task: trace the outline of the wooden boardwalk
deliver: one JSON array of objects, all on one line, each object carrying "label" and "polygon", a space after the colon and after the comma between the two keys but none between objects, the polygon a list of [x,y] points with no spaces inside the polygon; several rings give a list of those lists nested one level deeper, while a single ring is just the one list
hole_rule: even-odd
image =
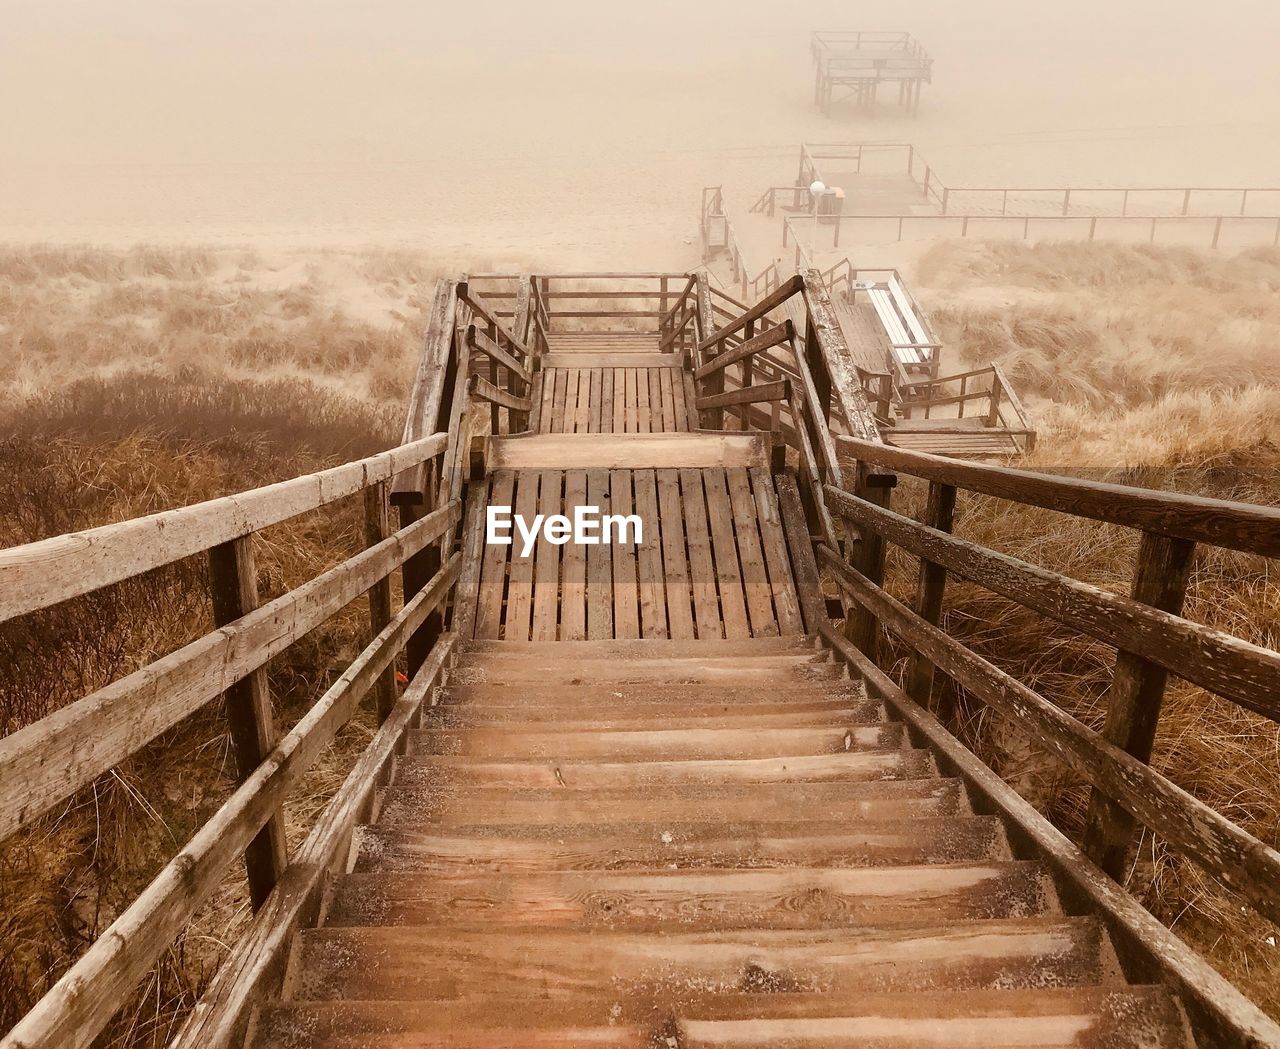
[{"label": "wooden boardwalk", "polygon": [[[1280,558],[1280,510],[984,466],[895,447],[883,439],[874,404],[820,275],[795,276],[744,308],[694,274],[476,278],[440,282],[401,445],[374,457],[223,499],[0,552],[0,621],[46,609],[184,558],[208,555],[216,629],[0,741],[0,837],[38,831],[69,799],[220,697],[239,773],[237,789],[0,1044],[0,1049],[87,1049],[242,860],[254,913],[170,1044],[171,1049],[509,1049],[519,1047],[985,1049],[1280,1049],[1280,1029],[1132,898],[1120,884],[1144,828],[1270,920],[1280,920],[1280,854],[1148,766],[1167,674],[1279,721],[1280,655],[1181,617],[1198,545]],[[951,575],[1116,648],[1106,727],[1097,733],[951,635],[942,615]],[[1132,593],[1110,593],[951,535],[962,492],[1048,509],[1139,532]],[[1089,785],[1088,826],[1078,845],[1064,837],[956,737],[943,676]],[[295,590],[260,602],[253,546],[257,532],[353,497],[365,516],[365,549]],[[276,727],[266,671],[270,661],[365,595],[370,640],[295,725]],[[540,538],[527,550],[485,539],[490,509],[567,517],[585,505],[644,521],[644,534],[582,547]],[[363,701],[377,730],[300,842],[285,835],[284,806]],[[929,486],[920,521],[891,510],[899,475]],[[896,575],[890,544],[920,563]]]}]

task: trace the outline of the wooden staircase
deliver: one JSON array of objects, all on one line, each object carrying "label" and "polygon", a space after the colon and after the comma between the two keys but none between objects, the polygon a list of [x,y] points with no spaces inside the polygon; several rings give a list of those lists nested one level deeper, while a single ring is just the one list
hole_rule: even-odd
[{"label": "wooden staircase", "polygon": [[906,731],[807,636],[729,641],[469,642],[399,763],[371,824],[359,832],[351,871],[337,880],[318,927],[300,933],[280,1000],[259,1009],[248,1040],[255,1049],[416,1049],[463,1046],[808,1047],[1107,1047],[1189,1046],[1180,1010],[1163,988],[1126,986],[1104,929],[1095,917],[1064,914],[1043,866],[1014,858],[1000,820],[971,812],[961,781],[940,776],[930,751],[912,748]]}]

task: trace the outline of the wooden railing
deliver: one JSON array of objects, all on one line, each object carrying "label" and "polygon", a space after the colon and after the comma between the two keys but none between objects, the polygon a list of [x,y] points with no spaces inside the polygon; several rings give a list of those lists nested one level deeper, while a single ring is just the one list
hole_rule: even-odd
[{"label": "wooden railing", "polygon": [[[1245,1049],[1280,1043],[1280,1029],[1115,883],[1124,879],[1137,828],[1145,826],[1184,853],[1269,920],[1280,921],[1280,853],[1148,766],[1168,673],[1173,674],[1274,721],[1280,721],[1280,654],[1181,616],[1197,543],[1280,558],[1280,510],[973,464],[830,434],[820,416],[813,419],[814,446],[840,447],[846,480],[828,480],[821,493],[821,509],[843,523],[808,518],[816,561],[846,603],[843,627],[817,616],[819,632],[841,660],[902,718],[917,745],[930,745],[947,774],[963,777],[980,812],[998,812],[1008,820],[1017,846],[1047,861],[1066,905],[1102,916],[1131,978],[1167,984],[1179,994],[1199,1045]],[[1105,726],[1097,733],[942,629],[946,585],[953,574],[1117,649]],[[952,535],[960,490],[1138,530],[1141,537],[1131,594],[1115,594]],[[1086,780],[1093,794],[1080,848],[1063,837],[947,729],[954,716],[933,681],[940,671]],[[885,589],[889,544],[920,558],[913,601],[907,605]],[[891,497],[899,473],[928,482],[928,496],[920,521],[892,512]],[[878,643],[882,630],[894,635],[906,650],[906,659],[883,657]]]},{"label": "wooden railing", "polygon": [[[988,367],[922,381],[898,384],[897,393],[903,422],[941,418],[957,420],[957,432],[973,433],[972,427],[961,425],[961,420],[980,418],[983,427],[1011,435],[1025,453],[1035,449],[1036,432],[1029,415],[1001,367],[994,363]],[[946,433],[944,426],[933,432]]]},{"label": "wooden railing", "polygon": [[[292,932],[315,915],[331,872],[345,869],[352,831],[370,812],[373,796],[433,686],[451,658],[450,601],[464,569],[460,545],[464,500],[470,389],[482,389],[470,373],[472,360],[494,362],[515,382],[525,383],[536,360],[538,301],[531,285],[516,294],[515,335],[487,300],[463,281],[440,281],[400,446],[356,462],[209,502],[0,551],[0,621],[44,609],[196,554],[208,556],[215,630],[0,740],[0,840],[35,826],[41,817],[221,695],[224,699],[240,783],[231,796],[2,1041],[2,1049],[78,1049],[94,1040],[191,917],[213,894],[238,856],[243,857],[255,916],[172,1045],[186,1049],[232,1045],[241,1034],[254,998],[279,979]],[[253,538],[264,529],[355,496],[363,499],[366,549],[295,589],[260,605]],[[368,595],[371,640],[345,671],[285,735],[275,738],[265,666],[364,593]],[[301,845],[290,855],[283,835],[283,799],[371,692],[380,727]],[[505,430],[527,415],[526,408],[501,405]],[[393,612],[391,576],[402,575],[403,606]],[[403,656],[408,684],[398,692],[395,665]],[[399,505],[401,527],[392,531],[389,507]]]},{"label": "wooden railing", "polygon": [[[1280,855],[1148,767],[1167,677],[1171,673],[1272,720],[1280,721],[1280,654],[1181,617],[1197,544],[1280,558],[1280,509],[1160,492],[962,462],[839,437],[836,442],[862,466],[914,476],[929,482],[929,499],[922,522],[891,512],[888,487],[826,487],[827,505],[864,535],[852,564],[826,546],[819,557],[858,610],[849,637],[869,659],[875,660],[877,624],[902,640],[912,652],[904,688],[917,702],[929,703],[936,667],[969,693],[1031,733],[1036,742],[1091,783],[1092,795],[1083,848],[1105,872],[1120,878],[1136,827],[1143,824],[1183,851],[1273,922],[1280,921]],[[1118,649],[1103,732],[1096,733],[941,629],[947,575],[953,574]],[[960,489],[1136,530],[1141,538],[1131,595],[1114,594],[951,535]],[[883,590],[888,543],[919,557],[922,564],[913,608]]]},{"label": "wooden railing", "polygon": [[[428,617],[446,601],[458,578],[457,554],[420,585],[411,580],[408,565],[432,544],[450,538],[462,515],[458,499],[443,499],[437,509],[392,533],[388,521],[388,491],[393,478],[448,455],[448,436],[436,434],[370,458],[234,496],[0,551],[0,617],[6,619],[88,593],[184,557],[206,553],[218,629],[0,740],[0,839],[33,826],[40,817],[219,696],[223,696],[241,785],[1,1043],[7,1049],[64,1049],[89,1045],[196,910],[207,901],[237,857],[244,855],[253,906],[261,911],[289,885],[294,891],[319,879],[352,829],[376,782],[371,769],[384,767],[449,653],[451,638],[422,636]],[[292,591],[259,605],[253,538],[261,529],[356,495],[364,499],[367,549]],[[287,734],[275,739],[264,667],[273,659],[367,592],[372,639],[342,675]],[[288,855],[283,833],[283,798],[372,690],[383,725],[358,766],[297,853]],[[435,652],[397,698],[393,664],[415,635]],[[405,572],[405,606],[392,615],[389,581],[396,570]]]}]

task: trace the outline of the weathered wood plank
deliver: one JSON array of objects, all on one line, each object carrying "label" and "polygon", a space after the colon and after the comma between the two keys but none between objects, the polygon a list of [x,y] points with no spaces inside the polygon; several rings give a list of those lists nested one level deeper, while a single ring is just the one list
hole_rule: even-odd
[{"label": "weathered wood plank", "polygon": [[765,468],[755,468],[750,471],[751,484],[775,612],[779,629],[783,635],[804,633],[804,626],[788,555],[786,538],[783,530],[773,478]]},{"label": "weathered wood plank", "polygon": [[[512,640],[530,640],[536,548],[525,557],[522,552],[523,541],[517,532],[512,537],[507,603],[503,620],[503,637]],[[513,513],[531,522],[537,512],[540,474],[532,471],[516,473],[515,499]]]},{"label": "weathered wood plank", "polygon": [[0,841],[111,768],[305,635],[417,552],[456,525],[461,511],[456,501],[309,582],[265,604],[231,624],[204,637],[0,740],[0,766],[5,769],[5,791],[0,794]]},{"label": "weathered wood plank", "polygon": [[791,382],[787,378],[779,381],[734,389],[708,396],[701,396],[696,399],[696,406],[699,411],[708,411],[718,408],[769,401],[785,401],[791,398]]},{"label": "weathered wood plank", "polygon": [[707,501],[707,514],[715,565],[715,579],[719,593],[725,638],[740,639],[752,636],[745,603],[743,575],[739,562],[731,508],[724,471],[709,470],[702,472]]},{"label": "weathered wood plank", "polygon": [[443,453],[449,436],[441,433],[358,461],[253,490],[131,520],[59,536],[0,551],[0,622],[73,598],[206,550],[342,499]]},{"label": "weathered wood plank", "polygon": [[718,354],[694,370],[695,379],[702,380],[725,368],[745,361],[757,354],[789,341],[795,336],[791,320],[786,320],[780,325],[774,326],[759,334],[745,340],[737,346]]},{"label": "weathered wood plank", "polygon": [[777,474],[774,479],[782,521],[795,578],[797,591],[806,629],[812,632],[829,623],[824,600],[813,545],[797,484],[793,474]]},{"label": "weathered wood plank", "polygon": [[472,396],[519,413],[531,413],[533,408],[532,400],[528,397],[515,396],[508,391],[500,388],[478,375],[472,375],[469,380],[469,390]]},{"label": "weathered wood plank", "polygon": [[751,632],[753,637],[776,636],[780,633],[773,608],[772,593],[765,564],[763,549],[758,530],[757,509],[751,490],[749,477],[745,469],[737,468],[724,471],[729,494],[734,532],[737,542],[744,592],[751,625]]},{"label": "weathered wood plank", "polygon": [[[437,282],[422,353],[419,359],[400,443],[407,444],[444,428],[440,425],[446,387],[451,373],[457,314],[456,281],[445,278]],[[391,500],[396,503],[415,503],[421,500],[427,484],[427,471],[420,464],[395,478]]]},{"label": "weathered wood plank", "polygon": [[526,386],[532,381],[532,375],[528,368],[505,350],[501,346],[473,324],[467,328],[467,345],[486,356],[515,376]]},{"label": "weathered wood plank", "polygon": [[712,639],[725,637],[720,615],[716,571],[712,553],[702,472],[687,469],[680,472],[680,482],[688,547],[693,603],[699,639]]},{"label": "weathered wood plank", "polygon": [[[669,636],[667,620],[663,557],[662,522],[659,512],[656,479],[653,470],[639,470],[634,472],[635,499],[635,512],[644,524],[645,532],[644,541],[635,548],[638,564],[641,637],[665,639]],[[679,528],[678,521],[669,523],[673,527]]]},{"label": "weathered wood plank", "polygon": [[679,474],[674,470],[657,470],[656,477],[664,568],[664,585],[670,636],[674,640],[692,640],[695,634],[691,605],[692,593],[684,530],[684,513],[681,507]]},{"label": "weathered wood plank", "polygon": [[[230,737],[236,761],[238,782],[243,783],[274,748],[277,738],[265,665],[228,687],[224,697]],[[209,553],[211,594],[215,627],[225,627],[260,607],[258,582],[252,535],[213,548]],[[287,865],[288,855],[283,812],[277,810],[247,847],[244,856],[251,903],[255,910],[261,906]],[[389,589],[385,579],[370,589],[371,617],[375,622],[374,637],[390,622]],[[375,594],[381,586],[387,588],[386,618],[379,623],[381,609],[374,611]],[[378,494],[385,510],[385,481],[365,492]],[[373,546],[387,538],[389,529],[367,545]]]},{"label": "weathered wood plank", "polygon": [[[562,550],[563,587],[561,597],[561,641],[582,640],[586,638],[587,608],[587,546],[569,542]],[[587,480],[585,472],[569,470],[565,475],[565,514],[572,519],[576,508],[587,504]]]},{"label": "weathered wood plank", "polygon": [[[532,608],[531,639],[535,641],[557,641],[560,592],[560,553],[563,548],[551,543],[543,532],[538,539],[535,554],[535,572]],[[540,473],[538,511],[544,518],[563,512],[562,473],[548,470]]]},{"label": "weathered wood plank", "polygon": [[[1150,761],[1168,674],[1164,667],[1122,650],[1118,655],[1108,696],[1103,738],[1145,763]],[[1132,592],[1133,600],[1172,615],[1181,615],[1193,564],[1195,543],[1144,534],[1139,549]],[[1091,795],[1083,841],[1084,851],[1109,875],[1121,881],[1136,825],[1128,813],[1095,789]]]},{"label": "weathered wood plank", "polygon": [[[613,609],[613,636],[617,638],[640,638],[636,547],[633,541],[625,543],[617,542],[616,537],[613,546],[605,548],[612,551]],[[609,473],[609,512],[620,517],[632,514],[632,475],[630,471],[614,470]]]},{"label": "weathered wood plank", "polygon": [[[587,638],[592,640],[613,638],[613,587],[610,548],[600,545],[587,546]],[[586,474],[588,494],[588,504],[598,507],[603,514],[609,506],[609,472],[602,470],[588,470]]]},{"label": "weathered wood plank", "polygon": [[492,470],[567,469],[661,469],[668,468],[767,467],[769,462],[768,434],[691,434],[687,433],[605,434],[574,433],[491,438],[487,445],[487,466]]},{"label": "weathered wood plank", "polygon": [[[509,557],[513,547],[497,544],[485,544],[484,549],[476,614],[474,636],[481,639],[498,639],[500,634],[506,590]],[[490,483],[490,506],[514,506],[515,474],[507,469],[492,473]]]}]

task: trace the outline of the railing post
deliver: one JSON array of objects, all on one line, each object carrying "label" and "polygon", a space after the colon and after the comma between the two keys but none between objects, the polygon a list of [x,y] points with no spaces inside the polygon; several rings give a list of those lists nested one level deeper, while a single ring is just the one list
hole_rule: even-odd
[{"label": "railing post", "polygon": [[[884,582],[887,545],[884,539],[869,527],[862,527],[859,543],[852,550],[850,559],[855,569],[877,587],[882,587]],[[847,612],[844,635],[874,663],[877,657],[879,624],[877,618],[868,610],[856,604]],[[872,473],[865,463],[858,462],[854,493],[857,497],[886,509],[890,509],[892,490],[897,482],[896,475]]]},{"label": "railing post", "polygon": [[[228,725],[237,766],[238,781],[243,782],[273,749],[277,740],[265,665],[259,668],[227,689],[224,695]],[[213,547],[209,553],[210,581],[214,623],[221,628],[259,607],[258,584],[252,534]],[[260,908],[289,864],[282,808],[276,811],[245,851],[246,872],[253,910]]]},{"label": "railing post", "polygon": [[[1102,736],[1143,762],[1150,761],[1168,674],[1164,668],[1123,650],[1117,656]],[[1132,592],[1133,599],[1174,615],[1181,614],[1194,557],[1195,543],[1144,532],[1139,550]],[[1136,825],[1132,815],[1094,787],[1091,796],[1083,843],[1084,852],[1105,872],[1118,881],[1123,877],[1127,854],[1133,842]]]},{"label": "railing post", "polygon": [[[364,492],[365,536],[366,548],[374,546],[389,537],[391,533],[387,481],[368,486]],[[375,583],[368,593],[371,638],[376,636],[390,623],[392,616],[391,580],[387,577]],[[374,691],[379,724],[385,720],[394,706],[396,699],[395,670],[394,664],[386,669],[375,684]]]},{"label": "railing post", "polygon": [[[916,600],[916,611],[925,620],[935,626],[940,623],[947,577],[947,568],[921,558]],[[930,481],[923,523],[927,526],[950,534],[953,529],[957,490],[955,486]],[[929,708],[935,671],[934,665],[917,651],[913,653],[907,676],[907,693],[917,702]],[[949,720],[951,712],[940,707],[936,712],[944,722]]]},{"label": "railing post", "polygon": [[[712,396],[725,392],[725,368],[719,368],[703,380],[703,389],[697,392],[702,396]],[[724,428],[724,407],[707,408],[702,414],[702,423],[705,428],[719,430]],[[715,356],[722,354],[726,349],[723,339],[715,344]]]}]

